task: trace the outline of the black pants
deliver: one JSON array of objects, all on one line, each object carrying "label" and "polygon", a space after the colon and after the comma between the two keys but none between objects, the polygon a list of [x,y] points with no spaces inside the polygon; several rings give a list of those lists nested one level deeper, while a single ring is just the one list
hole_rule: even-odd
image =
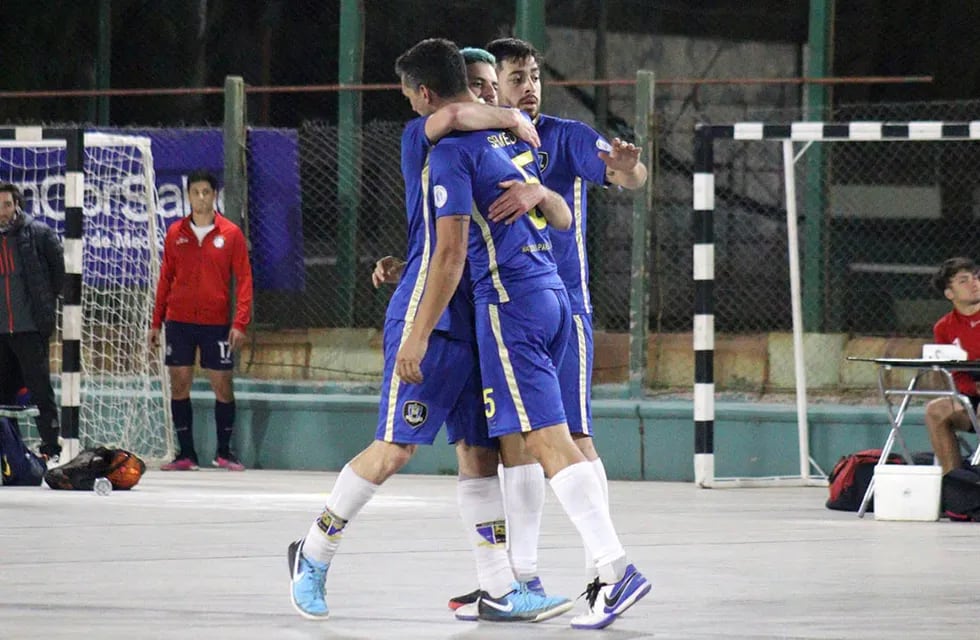
[{"label": "black pants", "polygon": [[37,426],[44,448],[56,449],[59,435],[58,410],[50,378],[49,349],[49,340],[37,332],[25,332],[10,334],[0,334],[0,404],[15,404],[16,394],[22,384],[30,391],[33,404],[38,408]]}]

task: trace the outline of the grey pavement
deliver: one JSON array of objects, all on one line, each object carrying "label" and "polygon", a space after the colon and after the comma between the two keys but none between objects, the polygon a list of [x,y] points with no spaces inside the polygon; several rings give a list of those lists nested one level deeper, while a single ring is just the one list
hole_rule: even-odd
[{"label": "grey pavement", "polygon": [[[180,473],[149,472],[135,489],[106,496],[32,488],[0,488],[0,639],[29,638],[303,638],[416,639],[604,638],[609,640],[723,638],[979,638],[980,632],[972,610],[978,591],[972,568],[980,541],[980,527],[971,524],[882,522],[824,509],[825,488],[698,489],[688,483],[610,482],[613,516],[631,559],[655,584],[651,594],[605,631],[574,631],[568,626],[572,613],[537,625],[458,622],[445,606],[449,597],[476,587],[471,555],[465,543],[455,504],[455,478],[443,476],[395,476],[348,528],[328,578],[329,621],[300,619],[289,604],[286,544],[304,533],[321,508],[335,473],[204,470]],[[539,568],[548,591],[576,597],[584,588],[580,539],[549,493],[543,525]]]}]

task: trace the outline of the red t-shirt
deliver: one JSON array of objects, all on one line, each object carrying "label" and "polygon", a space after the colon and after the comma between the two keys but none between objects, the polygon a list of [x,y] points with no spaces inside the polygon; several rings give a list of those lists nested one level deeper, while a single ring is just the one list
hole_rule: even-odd
[{"label": "red t-shirt", "polygon": [[[954,309],[939,319],[933,327],[935,342],[939,344],[954,344],[966,351],[968,360],[980,360],[980,312],[968,316],[960,313]],[[965,395],[974,396],[979,395],[976,381],[967,372],[954,372],[953,376],[959,391]]]},{"label": "red t-shirt", "polygon": [[209,325],[225,325],[229,323],[232,275],[236,283],[236,308],[232,324],[234,328],[244,331],[251,319],[252,294],[252,276],[245,239],[240,229],[225,217],[216,213],[213,228],[200,243],[191,226],[191,216],[186,217],[170,226],[166,235],[163,258],[151,326],[158,329],[164,320]]}]

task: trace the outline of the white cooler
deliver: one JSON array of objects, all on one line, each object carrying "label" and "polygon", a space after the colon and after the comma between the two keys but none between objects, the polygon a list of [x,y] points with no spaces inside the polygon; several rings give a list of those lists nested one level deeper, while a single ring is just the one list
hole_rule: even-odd
[{"label": "white cooler", "polygon": [[875,466],[874,512],[876,520],[919,521],[935,521],[939,519],[941,491],[942,469],[938,466],[916,465],[889,465]]}]

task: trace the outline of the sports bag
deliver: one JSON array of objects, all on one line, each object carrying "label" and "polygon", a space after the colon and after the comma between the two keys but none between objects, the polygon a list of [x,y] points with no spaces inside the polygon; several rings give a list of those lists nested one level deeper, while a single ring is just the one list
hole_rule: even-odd
[{"label": "sports bag", "polygon": [[126,490],[138,483],[146,468],[144,462],[134,453],[121,449],[116,449],[99,446],[85,449],[69,462],[65,464],[47,471],[44,475],[44,482],[53,489],[92,491],[96,478],[104,477],[110,480],[114,489]]},{"label": "sports bag", "polygon": [[21,435],[17,421],[11,418],[0,417],[0,472],[2,472],[2,485],[7,486],[39,486],[46,469],[44,461],[26,446]]},{"label": "sports bag", "polygon": [[942,479],[941,500],[942,513],[952,521],[980,522],[980,472],[980,468],[965,465],[961,468],[954,469],[944,475]]},{"label": "sports bag", "polygon": [[[874,467],[878,462],[882,453],[882,449],[868,449],[844,456],[838,461],[828,477],[829,487],[829,496],[825,506],[832,510],[858,511],[861,503],[874,474]],[[891,453],[887,460],[887,464],[904,464],[905,460],[900,455]],[[869,501],[867,512],[873,512],[873,499]]]}]

